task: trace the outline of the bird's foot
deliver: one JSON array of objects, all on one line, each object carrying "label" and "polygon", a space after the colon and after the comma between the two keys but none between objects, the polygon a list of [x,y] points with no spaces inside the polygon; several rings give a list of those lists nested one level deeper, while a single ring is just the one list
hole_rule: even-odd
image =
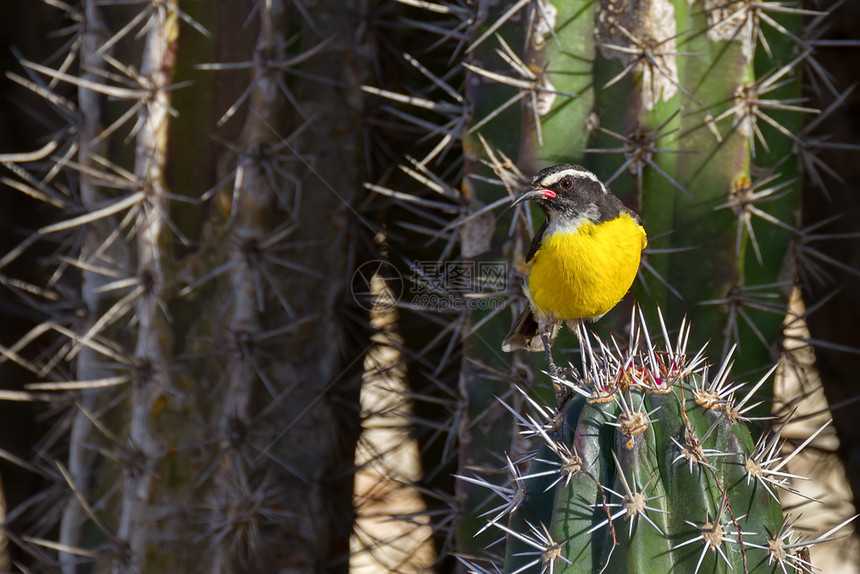
[{"label": "bird's foot", "polygon": [[545,352],[548,365],[548,370],[555,393],[557,404],[560,408],[568,400],[572,392],[567,386],[562,383],[562,379],[569,375],[571,369],[575,372],[575,369],[559,368],[554,362],[551,352],[551,345],[547,334],[541,333],[541,339],[544,345]]},{"label": "bird's foot", "polygon": [[576,368],[571,365],[563,368],[561,367],[556,367],[558,376],[565,378],[570,378],[578,380],[583,380],[577,368]]}]

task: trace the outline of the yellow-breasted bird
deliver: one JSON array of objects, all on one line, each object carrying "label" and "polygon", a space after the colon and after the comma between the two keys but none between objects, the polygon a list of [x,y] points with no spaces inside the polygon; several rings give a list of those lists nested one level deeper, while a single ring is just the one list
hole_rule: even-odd
[{"label": "yellow-breasted bird", "polygon": [[570,328],[574,320],[597,320],[614,307],[627,293],[638,271],[642,251],[647,244],[646,233],[637,214],[625,206],[593,173],[578,165],[564,164],[543,169],[534,175],[531,190],[517,197],[512,205],[531,200],[536,201],[547,218],[532,240],[526,260],[530,265],[527,293],[529,305],[513,326],[503,342],[502,349],[506,352],[522,349],[533,351],[545,350],[551,370],[555,371],[550,349],[562,321],[567,321]]}]

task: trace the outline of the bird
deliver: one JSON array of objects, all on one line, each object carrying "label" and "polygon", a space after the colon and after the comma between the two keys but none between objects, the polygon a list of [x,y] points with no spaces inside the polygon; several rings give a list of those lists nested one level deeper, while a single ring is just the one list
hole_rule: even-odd
[{"label": "bird", "polygon": [[540,170],[533,176],[531,189],[515,198],[512,207],[527,201],[535,201],[545,214],[545,220],[532,240],[525,262],[530,266],[527,284],[524,288],[529,304],[503,340],[502,351],[510,352],[522,349],[537,352],[544,350],[553,377],[558,372],[552,359],[551,348],[563,321],[573,331],[579,321],[596,321],[617,305],[629,290],[638,272],[642,252],[647,245],[647,235],[640,216],[624,205],[594,173],[577,164],[562,164]]}]

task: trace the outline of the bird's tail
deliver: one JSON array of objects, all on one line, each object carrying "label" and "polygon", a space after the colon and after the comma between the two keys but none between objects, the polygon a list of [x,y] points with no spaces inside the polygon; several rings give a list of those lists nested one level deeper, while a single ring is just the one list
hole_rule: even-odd
[{"label": "bird's tail", "polygon": [[[535,352],[545,351],[540,335],[540,325],[529,304],[515,323],[503,341],[502,348],[503,352],[510,352],[523,349]],[[549,333],[550,345],[554,341],[558,333],[559,323],[553,323]]]}]

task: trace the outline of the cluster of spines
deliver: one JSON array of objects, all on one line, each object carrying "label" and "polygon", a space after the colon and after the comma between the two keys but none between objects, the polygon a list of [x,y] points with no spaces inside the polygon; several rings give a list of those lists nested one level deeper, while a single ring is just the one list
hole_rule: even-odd
[{"label": "cluster of spines", "polygon": [[[600,563],[607,569],[617,546],[630,540],[635,529],[651,528],[668,541],[668,552],[689,546],[699,547],[689,567],[698,573],[708,553],[716,554],[731,569],[730,553],[741,553],[744,572],[773,567],[783,572],[814,572],[808,556],[809,547],[836,539],[832,536],[854,519],[850,518],[816,537],[801,537],[791,529],[795,519],[788,515],[772,524],[758,516],[754,523],[755,530],[746,531],[748,513],[767,513],[767,504],[779,504],[778,489],[797,494],[792,482],[806,478],[785,471],[787,464],[828,427],[829,421],[787,454],[781,434],[791,416],[760,437],[756,443],[739,441],[727,450],[706,447],[722,429],[751,422],[747,415],[757,391],[776,369],[771,369],[756,384],[730,383],[731,357],[721,362],[712,378],[703,348],[693,354],[687,352],[690,324],[682,323],[674,345],[664,323],[659,337],[651,337],[641,316],[631,318],[631,336],[624,346],[613,340],[608,344],[580,327],[578,334],[583,349],[581,365],[559,380],[569,391],[597,407],[590,438],[571,438],[579,421],[565,418],[566,404],[554,409],[539,403],[525,390],[517,388],[534,414],[520,414],[508,407],[517,420],[521,434],[532,439],[535,448],[506,463],[508,481],[499,485],[494,478],[466,474],[457,478],[490,490],[502,503],[488,502],[486,529],[496,527],[514,550],[509,552],[505,572],[550,572],[578,565],[566,547],[575,538],[590,537],[607,540]],[[627,458],[640,446],[635,444],[650,426],[672,418],[667,410],[681,404],[678,428],[663,426],[658,433],[677,431],[677,436],[668,436],[674,445],[670,464],[680,473],[700,477],[707,472],[720,504],[700,517],[671,518],[665,499],[679,494],[654,484],[662,479],[639,468],[641,457]],[[558,494],[545,496],[547,492],[564,492],[573,480],[596,484],[599,500],[591,504]],[[597,441],[603,424],[616,428],[612,452],[597,452],[582,440]],[[613,462],[621,492],[599,482],[608,473],[593,458],[595,454]],[[761,500],[745,500],[746,507],[733,509],[731,501],[736,499],[735,489],[766,492],[763,509]],[[548,522],[534,522],[534,508],[522,516],[524,505],[557,504],[564,499],[569,507],[543,510]],[[712,414],[704,419],[712,422],[706,430],[693,428],[687,413],[693,407]],[[576,532],[561,529],[560,524],[579,512],[587,525]],[[475,572],[499,571],[500,562],[465,560]],[[708,481],[693,479],[686,487],[709,490]],[[667,532],[668,522],[676,529],[679,521],[687,525],[689,533]],[[627,537],[623,540],[614,523],[623,517]],[[657,395],[656,407],[646,410],[644,397]],[[583,571],[590,571],[592,557],[588,561]],[[753,557],[749,549],[764,551]]]}]

